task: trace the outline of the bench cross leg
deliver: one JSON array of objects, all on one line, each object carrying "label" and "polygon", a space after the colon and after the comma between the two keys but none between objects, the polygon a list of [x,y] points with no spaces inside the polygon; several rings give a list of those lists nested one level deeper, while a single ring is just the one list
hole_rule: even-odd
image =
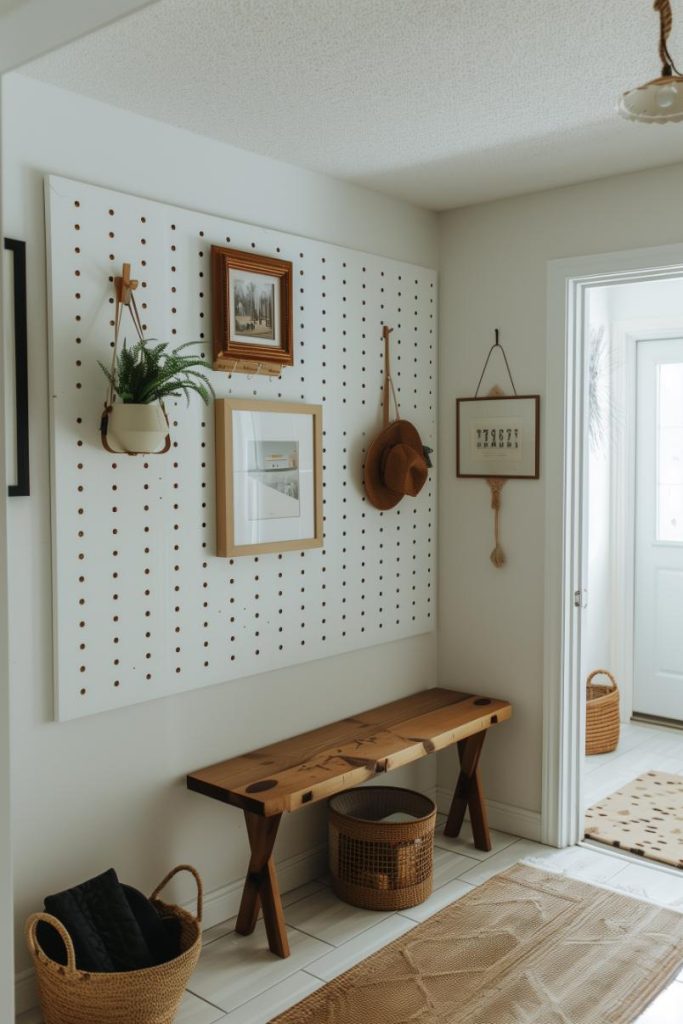
[{"label": "bench cross leg", "polygon": [[270,950],[277,956],[284,958],[289,956],[290,951],[274,862],[272,854],[282,814],[267,817],[244,811],[251,852],[249,866],[244,886],[241,903],[235,930],[240,934],[249,936],[254,930],[261,907]]},{"label": "bench cross leg", "polygon": [[470,819],[475,847],[483,851],[490,851],[492,847],[482,786],[478,768],[481,752],[486,735],[485,730],[457,743],[460,762],[460,771],[444,832],[448,837],[455,837],[459,835],[467,808],[469,808]]}]

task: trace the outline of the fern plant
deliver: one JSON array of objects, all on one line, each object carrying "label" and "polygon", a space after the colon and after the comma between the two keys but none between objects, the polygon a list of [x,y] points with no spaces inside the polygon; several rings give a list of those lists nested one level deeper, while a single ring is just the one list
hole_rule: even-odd
[{"label": "fern plant", "polygon": [[212,385],[205,373],[200,371],[199,367],[205,368],[205,362],[201,357],[189,354],[181,355],[182,350],[200,342],[188,342],[168,352],[168,343],[151,344],[145,339],[137,342],[129,349],[125,342],[117,358],[113,372],[100,361],[99,364],[111,386],[123,404],[147,404],[166,398],[185,397],[188,402],[192,392],[198,394],[204,403],[208,404],[210,395],[216,397]]}]

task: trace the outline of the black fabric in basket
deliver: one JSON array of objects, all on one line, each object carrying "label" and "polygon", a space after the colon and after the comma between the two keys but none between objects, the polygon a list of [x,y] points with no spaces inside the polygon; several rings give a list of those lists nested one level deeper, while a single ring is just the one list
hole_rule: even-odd
[{"label": "black fabric in basket", "polygon": [[[114,868],[73,888],[45,898],[45,910],[63,922],[74,943],[77,967],[83,971],[116,972],[134,970],[157,965],[178,955],[180,940],[180,923],[174,918],[162,918],[152,903],[141,893],[131,887],[119,884]],[[38,941],[47,955],[58,963],[66,964],[66,953],[62,940],[48,924],[40,922],[38,929]]]},{"label": "black fabric in basket", "polygon": [[122,884],[122,888],[147,943],[153,965],[159,965],[177,957],[181,951],[181,923],[179,918],[175,916],[161,916],[152,902],[142,893],[136,889],[126,884]]}]

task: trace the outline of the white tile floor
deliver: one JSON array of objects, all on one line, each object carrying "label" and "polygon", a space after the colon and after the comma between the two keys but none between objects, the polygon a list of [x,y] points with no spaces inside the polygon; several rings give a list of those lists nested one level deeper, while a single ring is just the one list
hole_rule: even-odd
[{"label": "white tile floor", "polygon": [[634,722],[621,724],[619,745],[615,751],[609,754],[599,755],[584,758],[583,775],[583,792],[584,806],[588,807],[621,787],[645,771],[654,770],[683,775],[683,730]]},{"label": "white tile floor", "polygon": [[[595,883],[622,890],[645,899],[683,909],[683,879],[652,865],[633,864],[611,851],[578,847],[560,851],[494,831],[492,852],[475,851],[468,830],[456,841],[443,836],[443,818],[440,819],[436,840],[434,893],[424,905],[401,913],[383,914],[356,909],[338,901],[324,879],[287,894],[285,911],[292,953],[290,958],[282,961],[268,953],[262,922],[250,938],[236,936],[229,921],[206,932],[204,950],[176,1024],[264,1024],[324,984],[501,870],[523,859]],[[667,993],[637,1024],[681,1024],[680,1009],[683,1002],[683,971],[673,993]],[[40,1024],[40,1015],[24,1015],[17,1020],[22,1024]]]}]

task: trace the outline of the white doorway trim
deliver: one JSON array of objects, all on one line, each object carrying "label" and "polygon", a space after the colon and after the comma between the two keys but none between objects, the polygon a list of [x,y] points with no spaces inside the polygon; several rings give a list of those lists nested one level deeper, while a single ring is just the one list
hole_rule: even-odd
[{"label": "white doorway trim", "polygon": [[585,429],[585,324],[588,289],[600,286],[683,276],[683,244],[552,261],[548,265],[548,328],[546,398],[544,404],[546,523],[545,558],[546,563],[544,641],[542,842],[561,847],[579,842],[582,833],[581,780],[585,711],[580,670],[581,608],[574,605],[575,593],[583,604],[585,547],[583,518]]}]

